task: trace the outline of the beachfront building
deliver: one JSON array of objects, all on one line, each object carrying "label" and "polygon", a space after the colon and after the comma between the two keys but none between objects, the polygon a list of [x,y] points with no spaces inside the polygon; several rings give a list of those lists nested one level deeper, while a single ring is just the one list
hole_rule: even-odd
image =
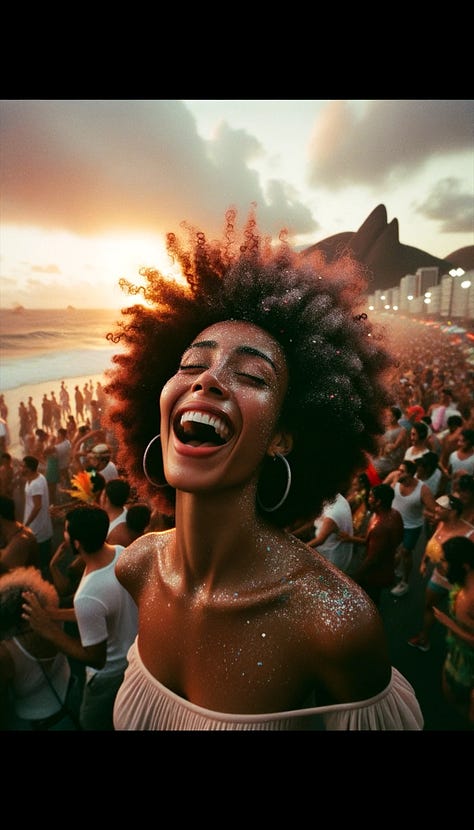
[{"label": "beachfront building", "polygon": [[368,309],[372,310],[407,314],[419,317],[428,317],[446,322],[455,320],[465,325],[474,326],[474,270],[465,272],[461,269],[455,269],[447,274],[439,275],[437,267],[419,268],[415,274],[406,274],[400,281],[399,286],[382,291],[378,290],[368,296]]}]

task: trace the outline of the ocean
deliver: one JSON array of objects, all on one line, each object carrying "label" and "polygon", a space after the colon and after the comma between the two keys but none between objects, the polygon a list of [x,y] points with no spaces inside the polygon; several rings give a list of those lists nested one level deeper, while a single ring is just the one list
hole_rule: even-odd
[{"label": "ocean", "polygon": [[77,309],[69,307],[65,309],[0,309],[0,392],[6,392],[20,387],[72,377],[100,374],[111,365],[111,356],[120,349],[106,340],[106,334],[117,328],[116,323],[120,316],[120,310],[100,309]]}]

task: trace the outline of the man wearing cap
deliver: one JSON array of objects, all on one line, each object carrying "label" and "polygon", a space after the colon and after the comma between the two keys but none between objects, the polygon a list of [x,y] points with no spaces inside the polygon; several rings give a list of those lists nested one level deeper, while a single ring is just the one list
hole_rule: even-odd
[{"label": "man wearing cap", "polygon": [[413,424],[421,420],[425,413],[424,408],[420,405],[417,404],[406,407],[403,414],[398,421],[399,425],[404,427],[407,432],[409,436]]},{"label": "man wearing cap", "polygon": [[424,408],[420,405],[414,405],[409,407],[408,407],[406,411],[408,418],[412,424],[421,420],[425,414]]},{"label": "man wearing cap", "polygon": [[87,470],[94,469],[102,475],[106,481],[119,477],[119,473],[115,464],[111,459],[111,451],[108,445],[104,443],[101,443],[94,446],[88,456]]}]

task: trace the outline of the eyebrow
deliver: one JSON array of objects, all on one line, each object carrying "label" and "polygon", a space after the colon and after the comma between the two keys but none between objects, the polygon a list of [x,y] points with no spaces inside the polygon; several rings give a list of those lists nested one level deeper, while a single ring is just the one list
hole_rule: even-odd
[{"label": "eyebrow", "polygon": [[[251,355],[265,360],[273,369],[276,373],[277,371],[276,366],[272,359],[265,353],[253,347],[242,345],[237,347],[236,353],[242,355]],[[218,344],[215,340],[204,340],[202,341],[197,341],[193,343],[185,350],[184,354],[191,349],[203,347],[213,348],[217,348]]]}]

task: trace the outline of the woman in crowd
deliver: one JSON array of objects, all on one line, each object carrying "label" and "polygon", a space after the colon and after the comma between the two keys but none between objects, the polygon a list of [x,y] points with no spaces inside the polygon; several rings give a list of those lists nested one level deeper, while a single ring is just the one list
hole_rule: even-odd
[{"label": "woman in crowd", "polygon": [[410,430],[410,445],[406,450],[403,457],[404,460],[414,461],[422,455],[431,451],[428,441],[428,427],[426,423],[422,421],[414,421]]},{"label": "woman in crowd", "polygon": [[458,447],[449,455],[447,467],[443,469],[448,479],[448,491],[455,489],[457,479],[462,475],[474,475],[474,429],[463,428],[460,433],[458,440]]},{"label": "woman in crowd", "polygon": [[391,360],[363,314],[356,314],[366,285],[355,263],[346,258],[329,267],[318,254],[297,255],[282,235],[276,247],[260,235],[252,214],[239,240],[233,211],[228,212],[223,242],[208,242],[203,233],[189,228],[189,244],[169,233],[168,251],[187,279],[173,279],[155,269],[145,269],[146,286],[123,284],[133,296],[140,292],[143,303],[126,309],[119,330],[110,336],[125,349],[115,356],[106,391],[113,400],[107,414],[117,435],[119,463],[141,496],[175,518],[174,529],[144,535],[123,551],[115,571],[139,607],[139,633],[129,652],[129,665],[115,704],[114,723],[117,730],[270,729],[421,729],[423,721],[412,687],[390,664],[382,621],[367,595],[334,565],[284,530],[298,519],[310,520],[365,463],[383,429],[380,410],[389,403],[382,378]]},{"label": "woman in crowd", "polygon": [[420,631],[407,642],[422,652],[427,652],[430,647],[430,635],[435,618],[434,613],[434,608],[439,607],[448,596],[453,587],[446,578],[442,562],[443,552],[442,545],[446,540],[455,536],[465,536],[469,538],[474,538],[474,526],[461,517],[463,506],[462,502],[454,496],[442,495],[436,501],[436,507],[435,514],[436,524],[434,532],[427,542],[420,564],[420,573],[423,578],[431,570],[425,591],[422,626]]},{"label": "woman in crowd", "polygon": [[435,618],[447,628],[447,652],[442,671],[443,692],[447,701],[452,704],[466,721],[469,729],[474,729],[474,542],[470,539],[458,536],[450,538],[443,543],[443,563],[446,577],[454,586],[449,599],[449,615],[434,607]]}]

